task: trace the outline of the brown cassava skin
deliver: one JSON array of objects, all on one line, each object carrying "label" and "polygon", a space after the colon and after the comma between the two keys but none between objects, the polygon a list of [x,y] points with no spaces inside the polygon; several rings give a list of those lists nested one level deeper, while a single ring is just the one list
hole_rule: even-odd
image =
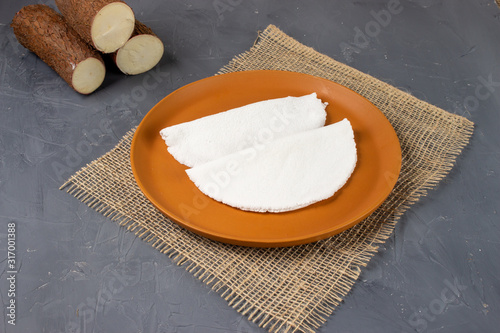
[{"label": "brown cassava skin", "polygon": [[78,33],[71,28],[65,21],[62,16],[46,5],[37,4],[23,7],[14,17],[11,24],[15,35],[20,44],[37,55],[42,60],[53,69],[73,88],[72,81],[72,76],[75,68],[82,61],[92,57],[104,63],[100,54],[81,39]]},{"label": "brown cassava skin", "polygon": [[91,29],[93,21],[97,13],[105,6],[111,3],[118,2],[126,3],[124,1],[118,0],[55,0],[56,5],[63,16],[70,26],[79,33],[82,38],[88,43],[94,47],[96,47],[91,36]]},{"label": "brown cassava skin", "polygon": [[147,26],[141,22],[137,20],[135,22],[135,27],[131,37],[138,36],[136,35],[148,34],[157,37],[156,34],[153,33],[152,29]]}]

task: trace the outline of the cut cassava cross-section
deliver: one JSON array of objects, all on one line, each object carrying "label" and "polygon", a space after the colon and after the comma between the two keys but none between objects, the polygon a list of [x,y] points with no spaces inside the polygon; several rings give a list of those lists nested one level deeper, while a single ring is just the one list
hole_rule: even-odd
[{"label": "cut cassava cross-section", "polygon": [[110,53],[114,52],[125,44],[132,34],[135,26],[135,17],[131,8],[124,2],[117,0],[56,0],[56,5],[66,20],[81,36],[86,42],[92,45],[98,50],[104,53]]},{"label": "cut cassava cross-section", "polygon": [[62,16],[46,5],[29,5],[21,9],[14,17],[11,26],[18,41],[25,47],[34,53],[54,70],[71,86],[77,91],[83,94],[89,94],[98,88],[103,82],[105,75],[105,66],[99,53],[83,41],[80,37],[65,21]]},{"label": "cut cassava cross-section", "polygon": [[141,22],[136,20],[135,24],[135,28],[131,38],[113,55],[113,57],[118,68],[125,74],[134,75],[146,72],[154,67],[162,58],[164,50],[164,46],[161,40],[155,35],[151,29]]}]

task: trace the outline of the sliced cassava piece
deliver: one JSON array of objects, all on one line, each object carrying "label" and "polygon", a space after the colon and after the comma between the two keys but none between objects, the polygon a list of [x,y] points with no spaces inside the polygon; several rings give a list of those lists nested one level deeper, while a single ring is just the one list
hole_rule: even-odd
[{"label": "sliced cassava piece", "polygon": [[65,21],[62,16],[46,5],[35,4],[24,7],[14,16],[11,26],[19,43],[34,53],[54,70],[76,91],[83,94],[88,94],[96,90],[103,82],[105,75],[105,66],[100,54],[81,39],[79,35]]},{"label": "sliced cassava piece", "polygon": [[162,129],[160,133],[166,144],[171,155],[179,162],[190,167],[204,163],[249,147],[259,147],[263,144],[277,138],[320,127],[324,125],[326,120],[326,104],[317,98],[316,92],[311,94],[299,97],[288,97],[266,100],[246,105],[226,111]]},{"label": "sliced cassava piece", "polygon": [[124,73],[130,75],[134,75],[143,73],[153,68],[162,58],[164,51],[164,46],[162,42],[153,32],[151,28],[136,20],[135,23],[135,28],[131,38],[114,54],[114,60],[118,68]]},{"label": "sliced cassava piece", "polygon": [[284,212],[298,209],[331,197],[347,182],[356,167],[357,155],[353,129],[349,121],[345,119],[337,123],[278,139],[267,144],[260,150],[249,148],[207,163],[185,170],[189,177],[203,193],[216,200],[239,209],[258,212]]},{"label": "sliced cassava piece", "polygon": [[124,2],[117,0],[56,0],[56,5],[66,20],[81,36],[85,41],[93,46],[98,50],[104,53],[113,53],[125,44],[132,34],[135,26],[135,17],[131,8]]}]

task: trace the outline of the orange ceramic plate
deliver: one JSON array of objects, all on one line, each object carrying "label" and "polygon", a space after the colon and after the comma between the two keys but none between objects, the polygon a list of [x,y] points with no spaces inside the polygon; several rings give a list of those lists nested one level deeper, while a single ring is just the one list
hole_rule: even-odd
[{"label": "orange ceramic plate", "polygon": [[[382,204],[393,188],[400,172],[401,154],[399,142],[394,130],[383,114],[366,99],[345,87],[327,80],[304,74],[280,71],[246,71],[210,77],[187,85],[173,92],[158,103],[144,118],[134,134],[131,150],[131,165],[136,180],[143,193],[162,213],[178,224],[196,233],[214,240],[238,245],[268,247],[289,246],[313,242],[336,234],[360,222]],[[300,96],[316,92],[319,98],[328,103],[326,124],[330,124],[348,118],[353,127],[358,151],[358,162],[353,174],[345,186],[332,197],[299,210],[281,213],[260,213],[243,211],[218,202],[204,195],[189,179],[185,171],[186,167],[178,162],[168,153],[167,147],[158,132],[163,128],[262,100],[290,96]]]}]

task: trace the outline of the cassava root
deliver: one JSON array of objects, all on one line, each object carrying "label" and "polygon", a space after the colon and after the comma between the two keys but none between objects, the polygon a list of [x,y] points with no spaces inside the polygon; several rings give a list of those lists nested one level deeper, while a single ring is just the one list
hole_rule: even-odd
[{"label": "cassava root", "polygon": [[85,41],[103,53],[113,53],[125,44],[132,34],[135,26],[135,17],[131,8],[124,2],[120,0],[55,0],[56,4],[61,13],[70,26],[81,35]]},{"label": "cassava root", "polygon": [[135,28],[131,38],[112,56],[118,68],[124,73],[130,75],[134,75],[143,73],[151,69],[159,62],[163,55],[164,51],[164,46],[162,42],[153,32],[151,28],[136,20],[135,23]]},{"label": "cassava root", "polygon": [[86,43],[73,28],[68,25],[62,16],[46,5],[35,4],[23,7],[14,17],[11,24],[15,35],[20,44],[37,55],[43,61],[53,69],[76,91],[83,94],[88,94],[96,90],[103,82],[105,75],[105,66],[100,54]]}]

